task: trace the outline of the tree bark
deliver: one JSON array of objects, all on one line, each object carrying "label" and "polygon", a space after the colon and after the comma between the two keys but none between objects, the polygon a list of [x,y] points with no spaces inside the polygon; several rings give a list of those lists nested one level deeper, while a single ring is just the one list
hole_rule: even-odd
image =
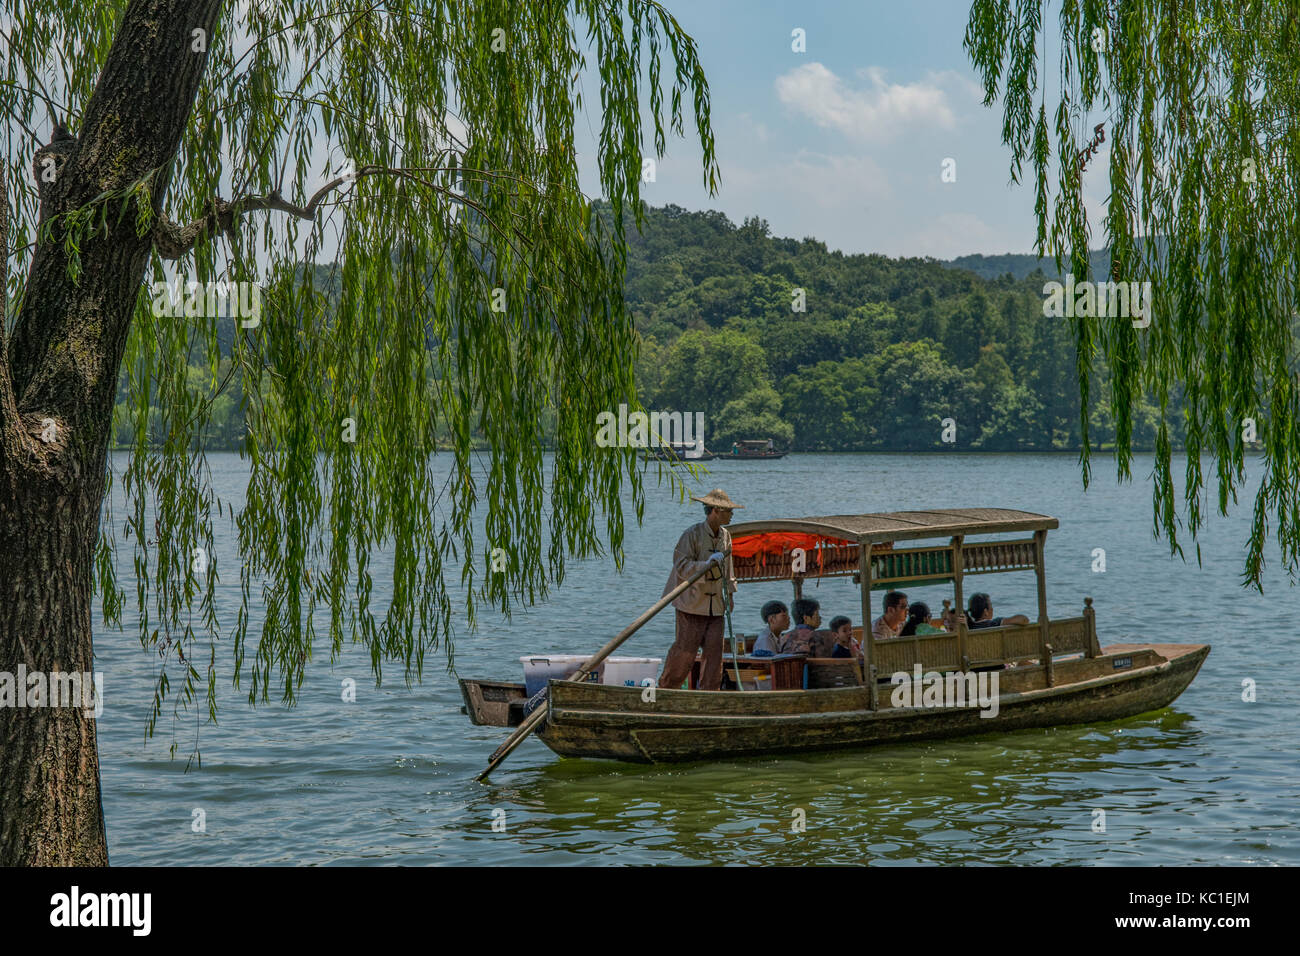
[{"label": "tree bark", "polygon": [[[93,555],[99,528],[113,402],[126,341],[152,247],[152,233],[137,237],[133,207],[119,219],[120,198],[109,207],[108,228],[83,237],[80,280],[69,279],[58,223],[50,241],[36,246],[11,342],[0,341],[0,394],[0,671],[16,675],[20,664],[29,672],[94,672],[91,620]],[[213,42],[222,0],[133,0],[125,12],[75,140],[52,143],[35,154],[41,221],[84,206],[106,191],[126,188],[154,169],[153,213],[159,216],[176,154],[207,62],[207,53],[192,50],[193,30],[206,30],[207,48]],[[79,707],[0,707],[0,865],[106,865],[108,861],[94,721]],[[43,158],[56,158],[56,181],[43,184],[39,172]],[[105,676],[106,697],[111,703],[113,682]]]}]

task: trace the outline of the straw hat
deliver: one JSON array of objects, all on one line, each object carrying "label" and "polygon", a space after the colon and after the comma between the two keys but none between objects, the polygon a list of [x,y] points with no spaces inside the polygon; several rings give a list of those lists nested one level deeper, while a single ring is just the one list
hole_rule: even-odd
[{"label": "straw hat", "polygon": [[691,496],[691,500],[719,508],[734,510],[743,508],[745,506],[735,503],[721,488],[715,488],[706,495],[701,497]]}]

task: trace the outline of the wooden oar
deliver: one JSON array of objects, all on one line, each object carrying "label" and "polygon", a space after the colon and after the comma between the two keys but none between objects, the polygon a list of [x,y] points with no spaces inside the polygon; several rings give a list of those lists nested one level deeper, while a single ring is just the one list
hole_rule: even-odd
[{"label": "wooden oar", "polygon": [[[664,596],[610,641],[567,680],[581,681],[633,634],[665,607],[709,571],[715,562],[709,561],[705,566]],[[481,782],[533,731],[546,715],[550,702],[544,701],[520,725],[516,730],[491,756],[487,768],[475,778]],[[724,602],[727,596],[724,583]]]}]

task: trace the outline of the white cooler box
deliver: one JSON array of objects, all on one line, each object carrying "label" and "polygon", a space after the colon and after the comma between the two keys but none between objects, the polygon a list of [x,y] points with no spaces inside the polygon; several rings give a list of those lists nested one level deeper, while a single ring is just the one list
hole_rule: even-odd
[{"label": "white cooler box", "polygon": [[[521,657],[527,694],[531,698],[540,691],[544,690],[549,680],[564,680],[574,674],[584,663],[590,659],[591,655],[575,655],[554,654],[550,655],[533,655]],[[613,659],[608,659],[586,677],[587,682],[599,683],[607,666]]]},{"label": "white cooler box", "polygon": [[624,686],[646,686],[655,684],[662,670],[663,658],[635,657],[611,657],[606,660],[605,674],[601,682],[607,685]]}]

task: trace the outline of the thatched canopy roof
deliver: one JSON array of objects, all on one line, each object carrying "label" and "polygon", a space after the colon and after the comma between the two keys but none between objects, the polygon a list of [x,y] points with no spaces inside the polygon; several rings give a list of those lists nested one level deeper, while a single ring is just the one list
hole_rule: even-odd
[{"label": "thatched canopy roof", "polygon": [[1058,520],[1051,516],[1010,509],[971,508],[880,513],[750,521],[733,524],[728,528],[733,538],[761,532],[793,532],[819,535],[862,543],[944,537],[960,534],[985,534],[1056,529]]}]

